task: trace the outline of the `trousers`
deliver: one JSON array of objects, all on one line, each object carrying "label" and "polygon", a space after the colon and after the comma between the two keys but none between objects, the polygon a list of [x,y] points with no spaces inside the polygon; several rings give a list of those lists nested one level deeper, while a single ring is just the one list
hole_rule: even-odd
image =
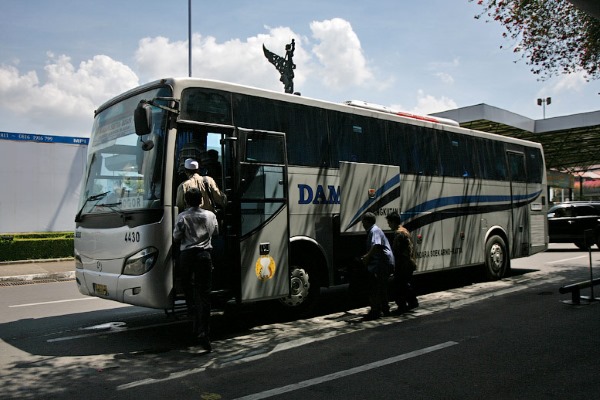
[{"label": "trousers", "polygon": [[186,304],[193,318],[193,331],[194,335],[209,335],[210,327],[210,313],[211,309],[210,296],[212,288],[212,272],[213,268],[211,254],[208,250],[192,248],[181,252],[179,258],[179,263],[182,275],[182,283],[186,300]]}]

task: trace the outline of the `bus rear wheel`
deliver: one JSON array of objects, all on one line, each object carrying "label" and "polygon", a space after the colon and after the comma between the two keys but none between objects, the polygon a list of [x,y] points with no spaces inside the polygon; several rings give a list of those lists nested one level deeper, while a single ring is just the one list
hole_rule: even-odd
[{"label": "bus rear wheel", "polygon": [[509,256],[506,244],[503,238],[497,235],[493,235],[487,240],[485,248],[485,267],[486,277],[491,280],[496,280],[501,279],[507,275],[509,268]]}]

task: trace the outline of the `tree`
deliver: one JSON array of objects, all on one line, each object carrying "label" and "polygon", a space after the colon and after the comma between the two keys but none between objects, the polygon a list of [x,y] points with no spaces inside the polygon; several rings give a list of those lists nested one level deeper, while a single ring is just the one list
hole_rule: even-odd
[{"label": "tree", "polygon": [[486,22],[496,21],[502,24],[506,30],[502,35],[515,41],[514,52],[519,53],[526,59],[526,63],[531,66],[531,71],[543,80],[559,74],[568,74],[584,70],[587,80],[600,78],[600,20],[576,7],[567,0],[478,0],[477,3],[485,9],[474,18],[486,17]]}]

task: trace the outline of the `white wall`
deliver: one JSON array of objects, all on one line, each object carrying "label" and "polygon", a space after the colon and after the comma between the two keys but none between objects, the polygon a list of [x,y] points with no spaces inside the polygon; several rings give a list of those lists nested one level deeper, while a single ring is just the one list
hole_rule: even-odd
[{"label": "white wall", "polygon": [[82,177],[84,173],[88,139],[68,137],[0,132],[0,233],[71,231],[75,229],[74,218],[77,212]]}]

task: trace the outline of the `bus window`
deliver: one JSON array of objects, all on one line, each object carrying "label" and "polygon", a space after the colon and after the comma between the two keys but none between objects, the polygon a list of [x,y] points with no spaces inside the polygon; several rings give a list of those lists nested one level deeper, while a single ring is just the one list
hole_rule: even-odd
[{"label": "bus window", "polygon": [[526,148],[527,161],[527,174],[528,182],[533,183],[542,183],[543,172],[543,163],[542,156],[541,152],[539,148]]},{"label": "bus window", "polygon": [[285,158],[284,152],[285,144],[282,137],[279,136],[257,135],[248,134],[246,145],[246,149],[245,160],[248,162],[256,162],[270,164],[285,164],[284,156]]},{"label": "bus window", "polygon": [[457,134],[452,132],[442,132],[438,137],[438,145],[440,156],[441,175],[446,176],[469,178],[478,178],[481,176],[480,171],[480,165],[476,162],[477,156],[477,152],[475,148],[474,140],[470,136]]},{"label": "bus window", "polygon": [[338,165],[339,161],[345,161],[376,164],[389,164],[389,147],[385,138],[385,124],[383,121],[370,119],[366,117],[331,111],[328,114],[328,120],[330,132],[330,165]]},{"label": "bus window", "polygon": [[233,96],[235,126],[252,127],[258,130],[285,132],[287,137],[288,162],[293,165],[312,166],[323,166],[327,164],[328,135],[326,114],[325,110],[296,104],[291,104],[275,100],[237,94]]},{"label": "bus window", "polygon": [[518,153],[508,152],[508,156],[510,171],[510,176],[512,181],[517,182],[526,182],[527,178],[524,162],[524,157],[522,153]]},{"label": "bus window", "polygon": [[433,131],[427,128],[410,125],[400,125],[400,139],[405,145],[406,151],[399,155],[407,157],[409,162],[408,169],[404,172],[412,173],[416,175],[431,175],[435,176],[439,175],[440,168],[438,158],[437,139]]},{"label": "bus window", "polygon": [[502,143],[492,141],[487,139],[475,138],[475,151],[474,153],[476,162],[480,165],[482,177],[485,179],[506,181],[507,173],[506,159]]}]

